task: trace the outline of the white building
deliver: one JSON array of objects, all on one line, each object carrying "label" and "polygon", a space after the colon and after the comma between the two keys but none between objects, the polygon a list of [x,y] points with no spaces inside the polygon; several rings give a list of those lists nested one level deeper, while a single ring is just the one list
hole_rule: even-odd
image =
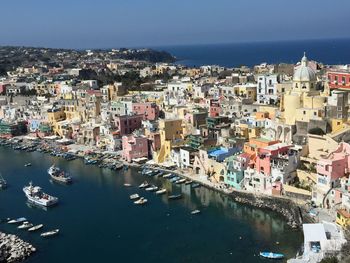
[{"label": "white building", "polygon": [[265,75],[258,75],[257,82],[257,102],[260,104],[274,104],[276,103],[278,99],[277,92],[277,88],[276,84],[280,83],[279,82],[279,75],[275,74],[267,74]]}]

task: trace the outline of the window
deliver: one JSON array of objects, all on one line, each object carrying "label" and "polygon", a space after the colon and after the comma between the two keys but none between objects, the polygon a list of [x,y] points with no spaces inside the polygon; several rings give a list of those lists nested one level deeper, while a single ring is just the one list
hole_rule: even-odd
[{"label": "window", "polygon": [[306,115],[306,111],[303,111],[303,114]]}]

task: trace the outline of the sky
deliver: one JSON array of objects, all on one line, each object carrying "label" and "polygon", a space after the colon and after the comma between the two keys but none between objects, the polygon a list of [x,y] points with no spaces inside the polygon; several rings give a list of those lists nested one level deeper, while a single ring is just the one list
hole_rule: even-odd
[{"label": "sky", "polygon": [[350,0],[344,0],[58,0],[0,0],[1,17],[0,28],[0,45],[9,45],[32,46],[67,48],[99,48],[142,47],[220,43],[310,39],[345,38],[350,38]]}]

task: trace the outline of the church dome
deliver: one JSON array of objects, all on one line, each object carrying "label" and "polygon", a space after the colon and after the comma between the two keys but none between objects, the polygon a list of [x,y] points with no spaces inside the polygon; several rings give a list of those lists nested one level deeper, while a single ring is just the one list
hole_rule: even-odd
[{"label": "church dome", "polygon": [[293,81],[304,81],[302,82],[316,81],[316,74],[314,70],[310,67],[308,65],[308,60],[304,52],[304,55],[301,61],[301,65],[295,70],[293,78]]}]

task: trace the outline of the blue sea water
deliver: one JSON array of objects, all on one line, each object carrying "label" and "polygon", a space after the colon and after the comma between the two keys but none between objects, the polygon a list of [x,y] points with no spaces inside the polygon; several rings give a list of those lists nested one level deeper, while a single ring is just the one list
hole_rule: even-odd
[{"label": "blue sea water", "polygon": [[305,50],[307,57],[311,60],[315,60],[327,64],[350,64],[350,39],[327,39],[325,40],[313,40],[291,41],[267,42],[240,43],[226,44],[199,45],[177,46],[169,46],[159,47],[156,49],[164,50],[169,52],[178,58],[177,63],[189,66],[218,65],[229,67],[233,67],[242,65],[251,66],[266,62],[269,63],[294,63],[299,62]]},{"label": "blue sea water", "polygon": [[[183,193],[184,199],[170,201],[164,196],[160,196],[141,190],[137,186],[146,179],[134,169],[116,172],[94,166],[87,166],[80,160],[68,161],[36,152],[31,153],[14,151],[10,149],[0,147],[0,171],[9,184],[9,188],[0,192],[0,218],[15,218],[23,216],[35,224],[45,223],[44,231],[59,228],[61,232],[58,236],[46,239],[40,237],[39,233],[32,233],[22,230],[18,230],[16,226],[4,223],[0,225],[0,231],[15,234],[34,245],[39,250],[25,262],[31,263],[94,262],[246,262],[267,262],[256,255],[263,250],[280,252],[291,258],[296,254],[303,241],[301,231],[292,230],[278,214],[265,210],[257,209],[234,202],[230,197],[202,187],[193,190],[188,185],[177,186],[162,178],[147,178],[152,183],[164,187],[171,193]],[[44,191],[59,198],[59,205],[46,210],[28,205],[22,189],[30,181],[42,187]],[[72,175],[75,183],[67,186],[50,182],[46,169],[54,163]],[[138,193],[148,199],[149,203],[143,207],[136,206],[129,200],[129,194]],[[202,214],[194,216],[189,213],[195,209],[200,209]],[[134,186],[129,188],[122,185],[127,182]],[[32,167],[23,167],[28,162],[32,163]]]}]

